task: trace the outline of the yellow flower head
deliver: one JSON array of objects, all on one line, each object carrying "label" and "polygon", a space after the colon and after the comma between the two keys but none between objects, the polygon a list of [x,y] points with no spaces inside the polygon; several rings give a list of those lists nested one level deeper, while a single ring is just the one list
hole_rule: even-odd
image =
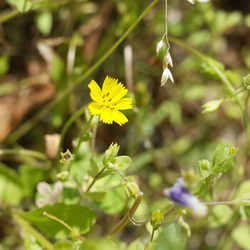
[{"label": "yellow flower head", "polygon": [[88,87],[90,88],[90,96],[94,102],[90,103],[88,107],[92,115],[96,115],[100,116],[100,120],[105,123],[110,124],[114,122],[118,123],[120,126],[126,123],[129,120],[118,110],[124,110],[132,108],[132,98],[123,98],[128,91],[122,83],[118,83],[118,79],[111,78],[107,76],[105,79],[101,90],[97,83],[93,80],[89,83]]}]

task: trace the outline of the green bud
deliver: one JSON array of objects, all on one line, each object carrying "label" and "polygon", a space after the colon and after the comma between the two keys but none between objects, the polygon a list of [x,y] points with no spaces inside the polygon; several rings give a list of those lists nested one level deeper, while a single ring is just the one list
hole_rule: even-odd
[{"label": "green bud", "polygon": [[71,163],[74,159],[74,156],[68,149],[65,153],[61,153],[61,156],[60,163],[65,164]]},{"label": "green bud", "polygon": [[126,190],[129,196],[130,197],[137,198],[138,193],[140,193],[140,190],[138,186],[135,182],[127,182],[126,185]]},{"label": "green bud", "polygon": [[109,148],[105,151],[105,156],[104,154],[103,162],[104,166],[106,166],[108,162],[112,160],[115,156],[116,157],[119,151],[119,147],[117,143],[114,144],[112,143]]},{"label": "green bud", "polygon": [[222,102],[221,98],[220,100],[213,100],[206,103],[202,106],[202,113],[211,113],[217,110]]},{"label": "green bud", "polygon": [[245,89],[249,90],[250,88],[250,74],[249,74],[243,78],[242,85]]},{"label": "green bud", "polygon": [[158,209],[154,210],[151,217],[151,221],[150,222],[154,230],[157,230],[160,226],[162,224],[163,216],[162,212]]},{"label": "green bud", "polygon": [[204,178],[205,178],[210,175],[211,171],[211,166],[210,162],[204,159],[197,162],[197,164],[196,169],[199,174]]},{"label": "green bud", "polygon": [[213,170],[215,174],[219,174],[219,173],[228,171],[229,168],[232,167],[233,163],[233,159],[236,155],[237,151],[237,149],[230,144],[226,144],[223,142],[221,142],[216,148],[214,154],[213,153],[212,170]]},{"label": "green bud", "polygon": [[66,181],[69,177],[69,172],[67,171],[63,171],[59,173],[55,176],[60,180],[63,181]]},{"label": "green bud", "polygon": [[148,242],[145,248],[145,250],[154,250],[155,249],[154,244],[154,243],[150,241],[151,242]]},{"label": "green bud", "polygon": [[81,136],[81,140],[84,141],[89,141],[91,138],[92,140],[93,134],[94,133],[88,132],[86,133],[85,133]]}]

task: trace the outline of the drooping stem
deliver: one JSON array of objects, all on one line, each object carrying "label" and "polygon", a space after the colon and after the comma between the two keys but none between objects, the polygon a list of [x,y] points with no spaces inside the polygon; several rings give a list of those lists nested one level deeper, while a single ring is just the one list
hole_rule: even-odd
[{"label": "drooping stem", "polygon": [[143,195],[143,193],[141,192],[139,192],[137,197],[132,206],[121,220],[113,229],[108,237],[108,238],[112,238],[122,230],[126,225],[132,217],[136,211],[138,207],[141,202]]},{"label": "drooping stem", "polygon": [[43,161],[48,161],[48,157],[44,154],[40,152],[32,150],[22,149],[0,149],[0,155],[20,155],[33,157]]},{"label": "drooping stem", "polygon": [[66,223],[60,219],[55,216],[50,214],[46,212],[44,212],[43,215],[51,219],[56,221],[61,224],[65,227],[70,231],[71,231],[73,236],[81,240],[81,241],[85,241],[85,238],[77,233]]}]

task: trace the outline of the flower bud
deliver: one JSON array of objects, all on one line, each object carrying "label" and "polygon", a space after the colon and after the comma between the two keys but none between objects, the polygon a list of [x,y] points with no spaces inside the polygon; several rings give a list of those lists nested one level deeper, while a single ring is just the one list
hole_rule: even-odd
[{"label": "flower bud", "polygon": [[249,74],[243,78],[242,85],[245,89],[249,90],[250,88],[250,74]]},{"label": "flower bud", "polygon": [[61,156],[60,163],[65,164],[71,163],[74,159],[74,156],[68,149],[65,153],[61,153]]},{"label": "flower bud", "polygon": [[165,68],[162,74],[161,81],[161,86],[165,85],[169,78],[174,84],[174,80],[171,72],[168,68]]},{"label": "flower bud", "polygon": [[94,133],[88,132],[86,133],[85,133],[81,136],[81,140],[84,141],[89,141],[91,138],[92,140],[93,134]]},{"label": "flower bud", "polygon": [[113,142],[105,152],[104,158],[103,159],[103,163],[105,167],[111,159],[112,161],[112,158],[116,157],[119,151],[119,147],[120,148],[117,143],[113,144]]},{"label": "flower bud", "polygon": [[67,171],[63,171],[59,173],[55,176],[60,180],[63,181],[66,181],[67,180],[69,176],[69,172]]},{"label": "flower bud", "polygon": [[189,190],[184,187],[184,182],[182,178],[178,178],[177,181],[173,187],[167,190],[167,189],[164,190],[164,194],[168,197],[174,202],[177,203],[175,204],[181,208],[190,207],[197,215],[201,216],[205,216],[207,212],[207,207],[198,200],[194,195],[189,192]]},{"label": "flower bud", "polygon": [[202,113],[209,113],[207,112],[211,113],[217,110],[222,102],[221,98],[220,100],[213,100],[206,103],[202,106]]},{"label": "flower bud", "polygon": [[138,186],[135,182],[127,182],[126,185],[126,190],[130,198],[131,197],[136,198],[138,194],[140,191],[139,187]]},{"label": "flower bud", "polygon": [[162,222],[163,218],[163,216],[162,212],[158,209],[156,210],[154,210],[151,217],[151,222],[150,222],[154,230],[157,230],[160,226]]},{"label": "flower bud", "polygon": [[164,40],[161,40],[157,43],[156,48],[156,54],[158,55],[162,49],[164,44],[163,41]]}]

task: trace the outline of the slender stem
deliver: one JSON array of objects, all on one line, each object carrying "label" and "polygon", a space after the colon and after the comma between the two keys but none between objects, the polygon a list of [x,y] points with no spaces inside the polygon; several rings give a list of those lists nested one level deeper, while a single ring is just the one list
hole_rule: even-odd
[{"label": "slender stem", "polygon": [[24,149],[0,149],[0,155],[16,155],[16,156],[20,155],[33,157],[43,161],[48,161],[48,157],[44,154],[40,152],[32,150]]},{"label": "slender stem", "polygon": [[238,200],[236,199],[237,200],[225,201],[209,202],[203,202],[204,205],[211,205],[209,206],[217,205],[234,205],[238,204]]},{"label": "slender stem", "polygon": [[155,231],[154,228],[152,228],[152,232],[150,241],[152,242],[153,240]]},{"label": "slender stem", "polygon": [[31,226],[28,222],[23,219],[18,215],[17,214],[13,214],[13,219],[25,230],[30,234],[44,247],[48,250],[53,250],[54,248],[52,244],[41,234]]},{"label": "slender stem", "polygon": [[76,155],[78,151],[83,140],[82,137],[83,136],[86,134],[91,124],[91,122],[94,116],[92,114],[88,121],[83,132],[79,138],[78,143],[74,151],[74,155]]},{"label": "slender stem", "polygon": [[235,91],[236,91],[233,85],[232,84],[221,70],[207,57],[202,54],[193,48],[189,46],[183,42],[175,38],[172,37],[168,39],[193,53],[194,54],[207,63],[215,71],[222,82],[225,86],[229,95],[235,98],[235,101],[239,107],[242,113],[243,119],[244,124],[246,129],[248,140],[248,149],[250,149],[250,130],[249,119],[247,111],[243,104],[243,103],[239,96],[235,95]]},{"label": "slender stem", "polygon": [[45,212],[42,214],[49,218],[58,222],[68,229],[69,230],[71,231],[73,236],[83,241],[85,241],[85,238],[80,235],[73,230],[69,225],[60,219],[55,216],[52,215],[46,212]]},{"label": "slender stem", "polygon": [[6,140],[5,144],[11,144],[16,141],[20,138],[27,132],[45,116],[49,113],[52,108],[53,108],[67,96],[74,88],[85,80],[111,55],[114,51],[125,39],[138,24],[144,17],[154,6],[160,0],[154,0],[143,12],[128,29],[122,36],[104,55],[90,68],[80,77],[76,80],[75,84],[73,85],[68,86],[67,89],[62,92],[58,94],[54,100],[45,106],[40,112],[35,115],[29,120],[22,125],[15,131],[9,136],[8,140]]},{"label": "slender stem", "polygon": [[115,167],[114,170],[127,184],[128,181]]},{"label": "slender stem", "polygon": [[85,106],[80,109],[74,114],[70,118],[65,124],[62,130],[61,135],[59,147],[58,153],[59,151],[59,153],[57,157],[57,162],[59,161],[60,155],[60,151],[62,150],[62,146],[65,136],[67,132],[67,131],[71,125],[75,122],[76,119],[85,113],[86,108]]},{"label": "slender stem", "polygon": [[139,192],[137,197],[132,206],[128,211],[124,217],[121,220],[114,228],[111,232],[108,238],[112,238],[124,228],[128,222],[132,217],[136,211],[138,207],[141,202],[143,195],[143,193],[141,192]]},{"label": "slender stem", "polygon": [[88,193],[89,192],[91,188],[99,177],[104,171],[106,168],[107,167],[103,167],[99,172],[94,178],[89,186],[86,191]]}]

